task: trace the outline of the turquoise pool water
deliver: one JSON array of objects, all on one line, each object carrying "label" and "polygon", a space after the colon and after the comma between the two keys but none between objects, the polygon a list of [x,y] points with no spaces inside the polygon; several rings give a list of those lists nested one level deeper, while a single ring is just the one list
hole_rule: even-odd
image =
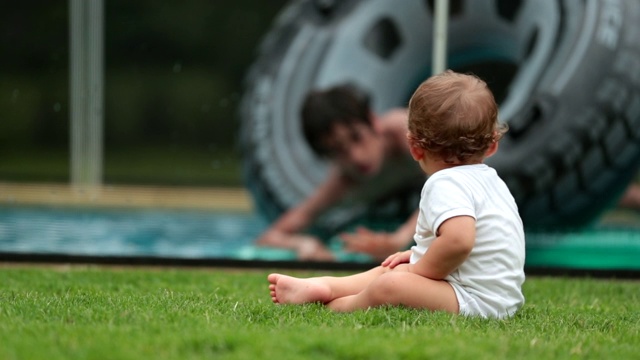
[{"label": "turquoise pool water", "polygon": [[[294,253],[286,250],[253,246],[254,241],[268,224],[256,214],[202,211],[132,209],[85,209],[26,207],[0,207],[0,254],[37,254],[112,257],[148,257],[194,259],[270,260],[287,261],[296,259]],[[342,253],[336,248],[339,261],[370,261],[366,256]]]},{"label": "turquoise pool water", "polygon": [[[257,215],[244,213],[200,211],[133,209],[84,209],[29,207],[0,207],[0,255],[57,255],[95,257],[146,257],[156,258],[291,261],[296,259],[291,251],[253,246],[254,239],[266,228],[267,223]],[[568,232],[527,233],[527,267],[532,268],[556,267],[566,268],[640,270],[640,212],[626,212],[585,230]],[[339,240],[333,238],[329,244],[337,254],[338,261],[346,263],[372,263],[371,259],[365,255],[341,253]]]},{"label": "turquoise pool water", "polygon": [[113,210],[15,207],[0,209],[0,252],[31,253],[56,253],[74,255],[109,256],[156,256],[160,257],[211,258],[238,257],[252,249],[252,241],[267,225],[257,216],[249,214],[193,211],[146,210],[124,209]]}]

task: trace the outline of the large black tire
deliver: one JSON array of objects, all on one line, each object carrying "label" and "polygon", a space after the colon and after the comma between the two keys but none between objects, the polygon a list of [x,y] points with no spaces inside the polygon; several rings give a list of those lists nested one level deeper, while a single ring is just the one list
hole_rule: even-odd
[{"label": "large black tire", "polygon": [[[530,0],[461,0],[450,3],[448,50],[448,68],[463,72],[471,71],[488,82],[500,104],[500,117],[512,128],[502,142],[498,153],[487,161],[506,181],[516,199],[525,224],[528,228],[585,226],[591,222],[617,199],[636,172],[640,158],[640,3],[635,0],[548,1]],[[262,44],[258,58],[248,74],[241,110],[245,179],[259,211],[271,219],[303,199],[321,182],[326,173],[326,164],[312,153],[301,135],[299,111],[302,98],[308,90],[347,81],[355,82],[371,94],[375,111],[380,112],[395,106],[405,106],[415,87],[430,74],[433,18],[432,1],[351,0],[347,1],[295,1],[285,8]],[[329,213],[326,227],[333,229],[365,216],[364,205],[358,204]],[[417,192],[388,201],[377,208],[395,209],[397,218],[406,216],[404,205],[415,207]]]}]

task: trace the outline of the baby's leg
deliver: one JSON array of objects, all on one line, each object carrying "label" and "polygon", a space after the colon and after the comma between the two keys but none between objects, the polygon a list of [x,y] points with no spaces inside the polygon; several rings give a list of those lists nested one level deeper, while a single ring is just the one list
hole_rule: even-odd
[{"label": "baby's leg", "polygon": [[356,294],[363,290],[369,283],[388,270],[387,268],[377,267],[366,272],[344,277],[328,277],[298,278],[280,274],[270,274],[268,277],[270,293],[274,303],[297,304],[317,302],[326,303],[340,297]]},{"label": "baby's leg", "polygon": [[458,314],[458,304],[455,292],[449,283],[445,281],[432,280],[415,274],[402,271],[392,271],[381,275],[374,280],[360,293],[335,299],[327,304],[332,309],[338,311],[351,311],[386,305],[397,306],[401,305],[413,308],[444,311]]}]

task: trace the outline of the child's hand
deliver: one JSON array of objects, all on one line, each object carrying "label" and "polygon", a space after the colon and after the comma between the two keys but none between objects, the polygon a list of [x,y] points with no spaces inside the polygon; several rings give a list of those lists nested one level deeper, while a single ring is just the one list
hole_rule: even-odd
[{"label": "child's hand", "polygon": [[395,268],[397,265],[405,263],[409,263],[411,255],[411,250],[407,250],[402,252],[398,252],[387,257],[381,264],[381,266],[385,267],[389,267],[391,269]]},{"label": "child's hand", "polygon": [[333,253],[317,239],[315,237],[303,235],[295,235],[291,237],[297,241],[296,251],[298,260],[321,261],[335,261],[335,257]]},{"label": "child's hand", "polygon": [[379,232],[375,232],[365,227],[358,227],[355,233],[343,233],[339,235],[344,244],[344,250],[347,252],[365,253],[377,259],[385,259],[389,254],[393,253],[399,249],[402,249],[405,244],[402,238],[397,239],[393,233]]}]

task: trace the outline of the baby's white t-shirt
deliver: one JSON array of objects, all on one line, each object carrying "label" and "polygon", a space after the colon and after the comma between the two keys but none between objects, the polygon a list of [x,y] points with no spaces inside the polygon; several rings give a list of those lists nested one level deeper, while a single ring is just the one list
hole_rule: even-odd
[{"label": "baby's white t-shirt", "polygon": [[428,178],[422,190],[419,215],[414,238],[416,245],[412,247],[411,263],[416,263],[428,250],[430,244],[436,239],[439,226],[448,219],[458,216],[472,216],[476,221],[476,238],[474,246],[468,258],[458,268],[445,278],[453,287],[458,298],[461,314],[500,318],[513,315],[525,303],[521,288],[524,281],[525,241],[523,226],[515,201],[508,188],[494,169],[484,164],[458,166],[438,171]]}]

